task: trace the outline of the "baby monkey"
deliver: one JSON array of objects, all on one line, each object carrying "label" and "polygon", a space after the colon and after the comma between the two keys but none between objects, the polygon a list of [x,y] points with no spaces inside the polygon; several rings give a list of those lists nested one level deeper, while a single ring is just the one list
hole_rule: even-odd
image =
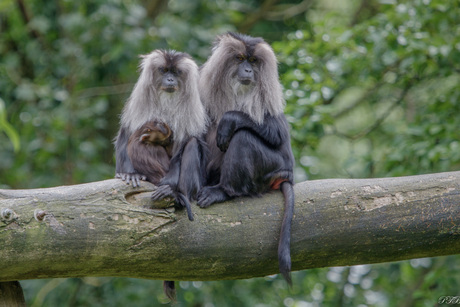
[{"label": "baby monkey", "polygon": [[[138,174],[142,174],[141,180],[146,180],[158,186],[159,182],[169,170],[170,162],[172,156],[173,142],[173,133],[169,126],[162,122],[158,121],[148,121],[137,130],[131,136],[128,141],[127,152],[134,169]],[[185,196],[181,193],[177,193],[177,197],[182,198],[182,202],[186,208],[189,220],[194,221],[189,202],[185,200]]]},{"label": "baby monkey", "polygon": [[136,172],[143,175],[145,180],[157,185],[168,171],[172,154],[172,132],[168,125],[162,122],[156,121],[148,121],[137,130],[133,134],[129,139],[127,149],[128,155]]}]

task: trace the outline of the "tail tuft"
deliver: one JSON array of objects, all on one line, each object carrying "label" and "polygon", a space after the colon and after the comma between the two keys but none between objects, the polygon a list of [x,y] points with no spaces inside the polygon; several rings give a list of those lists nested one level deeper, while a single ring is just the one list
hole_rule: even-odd
[{"label": "tail tuft", "polygon": [[289,243],[287,243],[287,247],[281,247],[281,240],[280,242],[278,251],[279,267],[280,273],[281,273],[289,285],[292,285],[291,274],[290,275],[291,269],[291,261]]}]

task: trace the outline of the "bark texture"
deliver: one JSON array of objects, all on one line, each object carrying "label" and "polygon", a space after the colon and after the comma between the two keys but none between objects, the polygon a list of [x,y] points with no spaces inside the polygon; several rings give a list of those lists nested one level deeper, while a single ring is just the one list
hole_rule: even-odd
[{"label": "bark texture", "polygon": [[[134,189],[117,179],[72,186],[25,190],[0,190],[0,258],[2,262],[0,281],[46,278],[94,276],[118,276],[170,280],[214,280],[248,278],[278,273],[277,246],[283,211],[282,195],[278,190],[259,198],[240,198],[204,209],[193,206],[195,221],[189,221],[184,210],[172,210],[170,200],[153,204],[149,197],[155,186],[145,182],[138,188]],[[447,255],[460,253],[460,171],[407,177],[371,179],[338,179],[309,181],[295,184],[296,204],[292,229],[291,250],[294,271],[322,267],[394,261],[422,257]]]}]

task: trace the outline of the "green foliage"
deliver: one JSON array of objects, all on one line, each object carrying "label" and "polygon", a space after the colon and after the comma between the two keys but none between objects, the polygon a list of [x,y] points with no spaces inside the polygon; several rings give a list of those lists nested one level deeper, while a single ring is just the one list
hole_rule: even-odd
[{"label": "green foliage", "polygon": [[15,152],[19,151],[20,146],[19,141],[19,136],[14,128],[7,122],[5,109],[5,105],[4,101],[0,98],[0,131],[4,131],[11,141],[12,144]]},{"label": "green foliage", "polygon": [[[293,146],[296,150],[295,154],[306,173],[305,177],[319,178],[330,177],[369,177],[396,176],[445,171],[457,169],[460,161],[458,151],[460,117],[456,116],[460,106],[459,70],[460,52],[460,9],[457,1],[423,1],[419,0],[380,5],[378,14],[349,28],[330,20],[338,19],[339,12],[328,12],[321,14],[310,14],[314,23],[313,30],[299,30],[287,36],[287,41],[276,42],[275,48],[280,54],[282,65],[282,80],[286,89],[287,111],[291,116]],[[318,154],[323,158],[317,159]]]},{"label": "green foliage", "polygon": [[[0,1],[0,145],[0,188],[32,188],[89,182],[113,177],[114,169],[112,140],[118,128],[119,113],[137,78],[138,55],[147,53],[156,48],[172,48],[189,52],[201,64],[209,54],[210,44],[216,35],[232,29],[267,38],[279,55],[281,80],[287,102],[286,113],[291,124],[292,143],[297,163],[296,180],[311,178],[396,176],[455,170],[460,167],[460,65],[460,4],[454,0],[358,1],[228,1],[173,0],[168,2],[134,0],[32,1]],[[440,296],[458,295],[460,270],[457,256],[385,264],[311,270],[293,273],[293,286],[290,290],[279,276],[236,281],[178,283],[178,305],[195,306],[434,306]],[[84,278],[22,281],[27,301],[30,306],[149,306],[167,303],[160,281],[113,278]]]}]

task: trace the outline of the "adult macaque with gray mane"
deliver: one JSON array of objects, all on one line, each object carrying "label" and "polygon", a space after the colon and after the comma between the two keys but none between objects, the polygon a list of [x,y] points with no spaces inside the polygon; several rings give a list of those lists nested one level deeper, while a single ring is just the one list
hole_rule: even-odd
[{"label": "adult macaque with gray mane", "polygon": [[197,202],[201,208],[239,196],[258,196],[271,190],[281,189],[285,199],[284,212],[278,249],[279,266],[280,271],[289,283],[291,266],[290,249],[290,231],[294,208],[293,175],[294,158],[290,144],[289,126],[283,113],[285,103],[282,94],[281,86],[278,79],[277,60],[271,47],[261,38],[256,38],[240,34],[228,33],[218,37],[210,57],[201,69],[199,86],[201,98],[211,120],[206,139],[210,152],[210,158],[207,168],[207,185],[198,193]]},{"label": "adult macaque with gray mane", "polygon": [[[169,170],[158,184],[161,196],[173,196],[178,204],[190,208],[189,199],[194,198],[204,182],[204,170],[206,158],[206,149],[202,139],[206,129],[207,117],[199,96],[198,88],[199,74],[197,65],[188,54],[174,51],[155,50],[149,54],[141,56],[140,76],[122,112],[120,129],[115,142],[116,158],[116,177],[120,178],[135,187],[139,186],[139,180],[145,180],[150,171],[134,167],[127,150],[129,138],[145,124],[149,122],[164,123],[172,132],[172,139],[170,143],[172,157],[169,166]],[[159,193],[153,193],[152,198],[158,198]],[[190,213],[188,218],[193,219]],[[140,159],[138,154],[136,159]]]}]

